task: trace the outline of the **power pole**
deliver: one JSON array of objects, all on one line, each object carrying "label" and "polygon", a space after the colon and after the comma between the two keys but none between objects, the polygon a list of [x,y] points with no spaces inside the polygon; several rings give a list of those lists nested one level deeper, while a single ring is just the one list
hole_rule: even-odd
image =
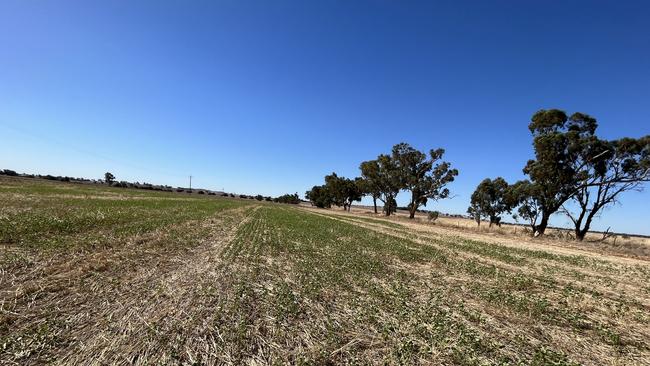
[{"label": "power pole", "polygon": [[192,180],[192,176],[190,174],[189,179],[189,189],[190,193],[192,193],[192,189],[191,186],[192,188],[191,184]]}]

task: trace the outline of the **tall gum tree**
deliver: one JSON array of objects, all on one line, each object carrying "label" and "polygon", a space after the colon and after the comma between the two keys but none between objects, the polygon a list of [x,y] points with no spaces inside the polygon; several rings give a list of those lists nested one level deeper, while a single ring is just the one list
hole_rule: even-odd
[{"label": "tall gum tree", "polygon": [[506,200],[512,208],[517,208],[517,213],[513,217],[516,221],[520,218],[526,221],[533,233],[535,229],[541,210],[539,206],[539,202],[535,199],[541,195],[537,192],[540,187],[527,180],[521,180],[509,186],[506,192]]},{"label": "tall gum tree", "polygon": [[551,215],[557,212],[577,191],[588,170],[581,159],[584,155],[582,150],[586,140],[594,138],[597,125],[596,120],[588,115],[580,113],[575,113],[568,118],[565,112],[557,109],[541,110],[533,115],[529,128],[533,136],[533,144],[535,152],[535,159],[529,161],[522,171],[530,177],[532,184],[537,185],[540,189],[535,189],[537,202],[541,211],[539,223],[534,226],[535,235],[543,235],[547,227]]},{"label": "tall gum tree", "polygon": [[372,161],[373,169],[376,169],[376,183],[379,194],[378,198],[384,203],[384,209],[383,209],[385,216],[389,216],[393,213],[397,196],[403,185],[399,169],[395,162],[390,155],[380,154],[376,160]]},{"label": "tall gum tree", "polygon": [[344,177],[339,177],[335,172],[330,175],[325,176],[325,185],[331,196],[332,203],[338,206],[342,206],[344,210],[350,211],[351,207],[353,201],[360,201],[362,196],[360,188],[355,181]]},{"label": "tall gum tree", "polygon": [[502,177],[498,177],[493,180],[488,178],[484,179],[477,187],[471,196],[470,206],[467,211],[472,218],[476,220],[479,226],[481,218],[485,218],[489,220],[490,227],[494,224],[500,226],[502,214],[511,210],[511,205],[507,197],[509,186],[507,182]]},{"label": "tall gum tree", "polygon": [[379,165],[377,160],[371,160],[369,161],[365,161],[360,164],[361,177],[363,181],[358,183],[362,188],[363,193],[372,197],[373,200],[374,212],[376,215],[378,213],[377,206],[377,200],[382,196],[379,169]]},{"label": "tall gum tree", "polygon": [[403,187],[400,175],[400,172],[394,160],[388,155],[383,154],[379,155],[377,160],[379,168],[379,178],[381,195],[380,198],[384,204],[384,214],[389,217],[393,211],[397,196],[399,192]]},{"label": "tall gum tree", "polygon": [[436,200],[447,198],[450,193],[446,185],[453,182],[458,173],[457,169],[452,169],[450,163],[441,160],[444,153],[444,149],[440,149],[430,150],[428,156],[424,153],[416,149],[405,143],[401,143],[394,146],[392,150],[392,158],[399,172],[401,184],[401,188],[411,192],[411,197],[409,205],[409,217],[413,219],[418,208],[427,204],[428,200]]},{"label": "tall gum tree", "polygon": [[643,189],[642,185],[650,179],[650,135],[639,139],[627,138],[610,141],[595,139],[586,142],[583,159],[588,171],[573,197],[571,202],[575,208],[573,210],[565,205],[560,210],[567,215],[574,225],[575,240],[582,241],[589,230],[593,221],[605,207],[615,204],[621,194],[627,191],[638,191]]},{"label": "tall gum tree", "polygon": [[557,109],[539,111],[533,115],[529,128],[533,136],[535,159],[529,160],[523,171],[528,175],[533,186],[529,191],[534,195],[527,200],[535,202],[539,210],[539,222],[534,225],[535,235],[543,235],[551,216],[562,209],[569,200],[576,199],[581,209],[577,216],[572,215],[575,225],[581,229],[576,231],[577,236],[583,237],[594,216],[606,205],[614,202],[617,195],[627,190],[638,189],[640,183],[648,180],[648,161],[649,141],[648,137],[637,139],[626,138],[610,143],[599,140],[595,133],[598,126],[596,119],[584,113],[574,113],[569,118],[565,112]]}]

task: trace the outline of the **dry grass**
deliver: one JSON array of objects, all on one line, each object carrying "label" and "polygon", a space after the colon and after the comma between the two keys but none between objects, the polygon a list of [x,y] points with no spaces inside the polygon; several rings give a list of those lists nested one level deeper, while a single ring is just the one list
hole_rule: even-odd
[{"label": "dry grass", "polygon": [[650,359],[650,267],[645,260],[566,246],[561,242],[522,241],[509,235],[458,230],[452,227],[378,218],[327,210],[305,210],[283,205],[203,197],[178,200],[178,195],[133,193],[139,198],[130,201],[128,189],[106,194],[96,187],[26,184],[0,180],[0,197],[5,203],[0,221],[0,364],[22,365],[41,364],[422,364],[643,365]]},{"label": "dry grass", "polygon": [[[527,226],[504,223],[501,227],[494,226],[490,227],[484,221],[481,226],[477,226],[476,222],[467,218],[442,216],[435,221],[436,230],[444,230],[453,231],[465,236],[473,236],[489,240],[489,238],[508,239],[515,239],[519,242],[529,242],[566,248],[573,248],[601,254],[645,259],[650,260],[650,237],[627,234],[616,234],[606,237],[603,241],[603,234],[598,232],[589,232],[583,242],[575,242],[572,230],[565,229],[548,228],[546,234],[543,238],[531,238],[530,230]],[[408,212],[398,210],[396,216],[391,216],[389,220],[408,225],[412,224],[433,225],[428,221],[426,213],[417,213],[414,220],[408,219]],[[353,206],[352,213],[357,215],[384,219],[383,215],[375,215],[371,207],[361,206]],[[306,205],[302,207],[311,208]]]}]

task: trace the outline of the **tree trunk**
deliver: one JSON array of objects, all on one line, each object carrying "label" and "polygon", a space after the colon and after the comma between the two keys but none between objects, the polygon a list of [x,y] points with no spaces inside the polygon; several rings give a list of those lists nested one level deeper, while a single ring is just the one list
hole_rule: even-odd
[{"label": "tree trunk", "polygon": [[501,218],[498,216],[490,216],[489,221],[490,219],[489,227],[492,227],[493,224],[495,224],[500,227],[501,227]]},{"label": "tree trunk", "polygon": [[541,220],[539,224],[535,226],[534,234],[535,236],[535,234],[539,236],[543,235],[548,225],[549,215],[544,212],[542,214]]},{"label": "tree trunk", "polygon": [[577,242],[578,241],[583,241],[585,232],[581,229],[582,223],[582,221],[586,212],[587,208],[583,206],[579,215],[576,219],[573,220],[575,228],[574,232],[576,237]]},{"label": "tree trunk", "polygon": [[417,209],[417,207],[412,203],[410,208],[409,209],[409,219],[414,219],[415,213]]},{"label": "tree trunk", "polygon": [[387,217],[391,215],[392,206],[394,201],[394,199],[392,195],[389,196],[388,195],[384,203],[384,208],[385,216],[387,216]]},{"label": "tree trunk", "polygon": [[415,202],[416,202],[416,196],[415,192],[412,192],[411,203],[410,201],[409,212],[409,219],[414,219],[415,215],[416,212],[418,207]]},{"label": "tree trunk", "polygon": [[575,232],[577,241],[583,241],[590,228],[590,223],[591,225],[592,220],[596,213],[600,208],[601,207],[594,207],[587,216],[586,219],[584,227],[581,230],[579,226],[576,226],[576,230]]},{"label": "tree trunk", "polygon": [[582,217],[579,218],[579,219],[574,222],[575,227],[574,234],[575,232],[575,237],[577,241],[582,241],[584,238],[586,231],[583,231],[581,227],[582,221]]},{"label": "tree trunk", "polygon": [[583,241],[585,236],[587,232],[587,230],[576,229],[575,232],[577,242],[578,241]]},{"label": "tree trunk", "polygon": [[378,197],[374,196],[373,197],[374,212],[375,214],[379,213],[377,211],[377,198]]}]

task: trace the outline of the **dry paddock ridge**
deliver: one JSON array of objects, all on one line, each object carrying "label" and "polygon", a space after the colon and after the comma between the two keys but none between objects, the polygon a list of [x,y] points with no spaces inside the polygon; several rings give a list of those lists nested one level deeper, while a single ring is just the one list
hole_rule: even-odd
[{"label": "dry paddock ridge", "polygon": [[242,200],[59,183],[0,176],[0,365],[60,364],[65,365],[148,364],[189,365],[345,364],[574,365],[650,365],[650,268],[646,257],[635,257],[590,246],[581,247],[474,232],[353,213]]}]

